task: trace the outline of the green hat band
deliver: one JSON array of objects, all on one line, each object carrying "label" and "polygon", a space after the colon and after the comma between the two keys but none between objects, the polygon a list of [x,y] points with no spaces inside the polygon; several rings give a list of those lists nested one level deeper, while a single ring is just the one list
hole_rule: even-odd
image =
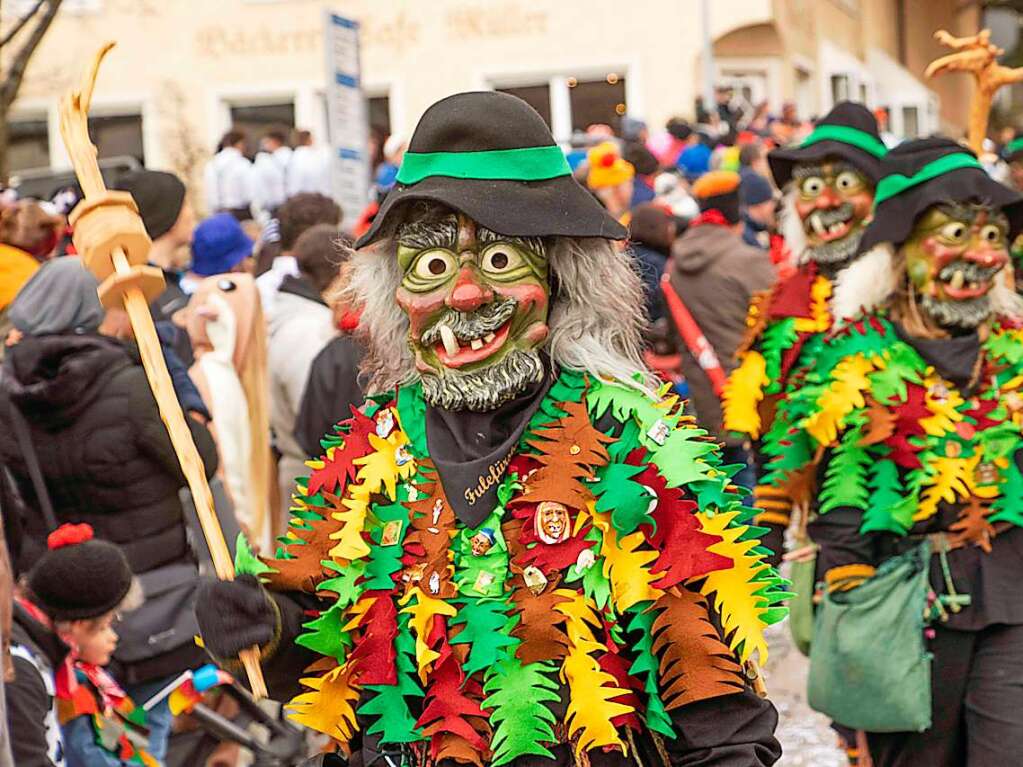
[{"label": "green hat band", "polygon": [[428,177],[439,176],[468,179],[496,180],[535,181],[570,175],[572,170],[559,146],[540,146],[513,149],[460,152],[405,153],[397,178],[398,182],[405,185],[414,184]]},{"label": "green hat band", "polygon": [[1022,137],[1011,140],[1006,146],[1004,152],[1007,155],[1013,154],[1022,150],[1023,150],[1023,137]]},{"label": "green hat band", "polygon": [[973,155],[963,152],[957,152],[943,156],[925,165],[913,175],[908,177],[901,174],[888,175],[881,179],[876,188],[874,203],[875,209],[883,202],[921,184],[956,170],[973,168],[983,171],[983,167]]},{"label": "green hat band", "polygon": [[821,141],[829,140],[849,144],[877,158],[883,157],[887,152],[886,146],[879,140],[870,134],[855,128],[847,126],[825,124],[815,128],[801,144],[799,148],[805,148]]}]

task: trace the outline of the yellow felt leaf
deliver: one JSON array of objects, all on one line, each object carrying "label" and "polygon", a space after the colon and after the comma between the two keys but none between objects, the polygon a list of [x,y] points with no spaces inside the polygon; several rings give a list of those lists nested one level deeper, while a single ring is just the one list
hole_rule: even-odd
[{"label": "yellow felt leaf", "polygon": [[419,587],[413,587],[400,601],[400,605],[411,602],[412,596],[416,597],[415,603],[406,605],[400,612],[410,614],[410,626],[416,638],[415,649],[418,670],[421,681],[425,683],[432,663],[439,657],[439,653],[428,646],[427,639],[432,629],[434,616],[439,615],[453,617],[457,611],[453,605],[425,594]]},{"label": "yellow felt leaf", "polygon": [[970,458],[938,456],[933,457],[927,464],[928,477],[925,483],[925,488],[920,495],[920,502],[913,516],[913,521],[917,522],[928,519],[936,513],[939,502],[943,500],[951,504],[958,500],[966,500],[974,490],[974,472],[979,460],[979,455]]},{"label": "yellow felt leaf", "polygon": [[575,748],[577,756],[592,748],[619,747],[624,754],[628,749],[610,720],[621,715],[634,712],[634,707],[613,701],[617,697],[624,695],[628,692],[619,687],[614,677],[601,669],[596,657],[609,649],[594,636],[593,627],[601,625],[593,605],[579,592],[568,589],[559,589],[554,593],[566,599],[553,608],[567,617],[566,632],[571,643],[562,665],[561,679],[568,687],[570,693],[566,721],[570,737],[576,738]]},{"label": "yellow felt leaf", "polygon": [[365,615],[377,600],[377,597],[367,596],[362,596],[358,600],[347,612],[347,616],[351,618],[340,630],[347,632],[359,627]]},{"label": "yellow felt leaf", "polygon": [[365,456],[354,459],[353,463],[359,467],[357,474],[358,483],[364,485],[369,494],[384,491],[389,499],[394,500],[398,478],[410,478],[415,470],[415,461],[406,460],[402,466],[398,465],[397,457],[398,451],[408,444],[408,439],[402,430],[395,429],[386,439],[369,433],[369,441],[374,450]]},{"label": "yellow felt leaf", "polygon": [[932,387],[942,383],[941,379],[936,376],[929,376],[924,381],[924,386],[928,389],[925,398],[925,405],[932,415],[920,420],[920,425],[928,435],[940,437],[954,430],[955,424],[963,420],[963,415],[955,409],[962,405],[964,401],[956,389],[947,388],[947,396],[941,397],[935,397],[932,393]]},{"label": "yellow felt leaf", "polygon": [[364,497],[364,487],[357,486],[352,489],[351,497],[341,499],[345,510],[332,513],[332,517],[343,524],[340,529],[330,535],[331,540],[339,541],[329,552],[334,559],[353,561],[368,556],[370,552],[370,548],[363,537],[363,533],[368,513],[369,501],[368,496]]},{"label": "yellow felt leaf", "polygon": [[828,331],[831,326],[831,317],[829,309],[829,301],[832,294],[832,285],[830,280],[824,277],[818,276],[811,287],[811,318],[795,318],[793,325],[794,329],[799,332],[820,333]]},{"label": "yellow felt leaf", "polygon": [[723,406],[724,428],[729,431],[734,431],[746,434],[755,439],[759,437],[762,424],[757,406],[764,399],[764,389],[770,383],[766,373],[766,363],[762,355],[755,350],[750,350],[744,355],[740,364],[729,376],[723,394]]},{"label": "yellow felt leaf", "polygon": [[600,552],[603,557],[603,574],[610,580],[612,599],[616,609],[621,613],[639,602],[658,599],[664,591],[651,585],[661,576],[651,574],[651,564],[658,558],[658,553],[651,550],[640,550],[640,546],[645,540],[644,532],[638,531],[622,538],[611,523],[610,513],[597,511],[594,502],[587,504],[587,512],[596,526],[602,533]]},{"label": "yellow felt leaf", "polygon": [[697,514],[703,532],[724,539],[710,546],[707,550],[729,558],[733,563],[730,568],[713,571],[705,579],[700,592],[706,596],[716,594],[715,601],[730,648],[738,653],[743,664],[757,651],[761,663],[766,663],[768,652],[763,633],[766,625],[761,618],[761,612],[769,607],[768,599],[755,593],[765,587],[763,583],[755,582],[754,578],[769,566],[753,549],[758,545],[756,540],[738,540],[749,527],[731,524],[739,512],[720,512],[710,515],[700,510]]},{"label": "yellow felt leaf", "polygon": [[832,371],[832,381],[828,387],[818,398],[814,413],[805,420],[803,428],[823,446],[828,446],[836,439],[841,420],[855,409],[865,406],[864,392],[869,388],[870,384],[867,374],[873,371],[876,365],[862,354],[856,354],[843,359]]},{"label": "yellow felt leaf", "polygon": [[344,744],[348,743],[357,728],[354,707],[359,695],[357,686],[352,682],[352,668],[349,663],[329,671],[321,676],[300,679],[301,683],[312,690],[295,697],[286,707],[291,712],[289,718],[298,724],[322,733]]}]

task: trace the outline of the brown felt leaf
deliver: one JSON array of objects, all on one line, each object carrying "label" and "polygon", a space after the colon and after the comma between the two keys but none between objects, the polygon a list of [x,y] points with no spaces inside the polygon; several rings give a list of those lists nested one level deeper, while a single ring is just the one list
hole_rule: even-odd
[{"label": "brown felt leaf", "polygon": [[[420,495],[419,499],[405,504],[411,513],[410,528],[405,540],[407,550],[414,550],[417,545],[422,548],[423,554],[415,556],[405,568],[406,573],[416,568],[421,569],[421,578],[419,585],[424,591],[428,590],[431,576],[436,573],[439,579],[439,592],[430,594],[442,599],[450,599],[457,596],[457,589],[452,580],[453,570],[453,555],[450,544],[456,530],[456,517],[447,501],[441,482],[436,480],[417,486]],[[426,476],[436,476],[432,464],[423,460],[419,466]],[[440,513],[434,521],[434,508],[439,508]],[[406,588],[413,588],[417,583],[410,581]]]},{"label": "brown felt leaf", "polygon": [[586,405],[583,401],[577,403],[567,402],[558,404],[567,414],[564,418],[536,431],[529,444],[540,452],[535,458],[541,466],[526,479],[524,490],[517,502],[555,501],[576,509],[583,509],[593,496],[584,481],[593,479],[595,469],[606,464],[610,460],[605,446],[613,440],[596,429],[590,422]]},{"label": "brown felt leaf", "polygon": [[986,553],[991,553],[991,540],[996,536],[996,530],[987,519],[993,511],[983,500],[971,495],[968,503],[960,509],[957,521],[951,525],[949,529],[956,537],[961,539],[964,545],[971,544],[978,546]]},{"label": "brown felt leaf", "polygon": [[722,641],[709,618],[708,604],[702,595],[683,588],[666,591],[656,602],[654,608],[660,611],[652,626],[653,649],[660,659],[660,685],[666,710],[671,710],[693,702],[740,692],[745,684],[742,670],[734,655]]},{"label": "brown felt leaf", "polygon": [[781,394],[766,394],[757,406],[758,412],[762,426],[761,433],[766,433],[769,426],[774,423],[778,405],[781,398]]},{"label": "brown felt leaf", "polygon": [[319,520],[302,520],[303,527],[293,526],[289,527],[289,534],[301,542],[288,543],[283,549],[294,558],[286,558],[264,560],[275,572],[266,574],[266,579],[271,588],[278,590],[297,590],[315,594],[319,584],[328,574],[322,564],[323,560],[331,560],[330,551],[335,542],[330,539],[330,534],[339,530],[343,523],[336,521],[328,510],[321,510],[328,518]]},{"label": "brown felt leaf", "polygon": [[894,433],[898,417],[895,411],[891,410],[868,398],[866,415],[868,419],[861,429],[861,437],[857,445],[861,447],[882,443]]},{"label": "brown felt leaf", "polygon": [[[452,733],[442,733],[437,738],[437,745],[434,763],[439,764],[444,760],[451,760],[457,763],[474,765],[478,767],[483,767],[484,763],[483,755],[470,744],[466,739]],[[431,734],[424,731],[424,735],[428,736]]]},{"label": "brown felt leaf", "polygon": [[515,653],[523,665],[542,660],[559,660],[564,658],[570,643],[567,635],[564,630],[566,616],[553,608],[557,605],[569,600],[557,594],[551,584],[541,595],[535,595],[521,583],[521,578],[516,578],[511,596],[516,611],[519,617],[519,622],[512,631],[512,635],[521,641]]},{"label": "brown felt leaf", "polygon": [[522,540],[522,535],[524,519],[512,517],[507,517],[501,524],[502,534],[508,549],[509,563],[509,569],[512,574],[521,574],[523,567],[519,562],[520,557],[525,551],[525,546]]}]

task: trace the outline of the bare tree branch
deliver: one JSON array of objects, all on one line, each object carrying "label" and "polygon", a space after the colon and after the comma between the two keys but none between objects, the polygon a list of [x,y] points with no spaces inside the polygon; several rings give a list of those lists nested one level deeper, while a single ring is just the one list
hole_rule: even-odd
[{"label": "bare tree branch", "polygon": [[18,33],[39,10],[47,0],[37,0],[32,9],[16,22],[12,29],[0,40],[0,47],[2,47],[11,41]]},{"label": "bare tree branch", "polygon": [[5,112],[14,101],[19,90],[30,59],[51,25],[61,5],[64,0],[43,0],[48,3],[46,9],[38,19],[28,38],[12,58],[10,68],[5,75],[3,85],[0,91],[0,99]]}]

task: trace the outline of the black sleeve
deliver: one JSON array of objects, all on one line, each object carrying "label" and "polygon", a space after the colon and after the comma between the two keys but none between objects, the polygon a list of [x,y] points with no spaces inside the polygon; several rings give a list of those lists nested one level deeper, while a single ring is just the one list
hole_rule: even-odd
[{"label": "black sleeve", "polygon": [[48,754],[47,734],[45,722],[50,711],[50,699],[38,670],[24,658],[14,657],[15,680],[5,685],[9,737],[14,761],[18,767],[55,767]]},{"label": "black sleeve", "polygon": [[841,507],[817,516],[807,525],[810,537],[820,548],[818,552],[818,572],[822,575],[835,568],[858,564],[868,565],[875,568],[878,563],[878,556],[875,536],[861,534],[859,529],[862,519],[862,512],[857,509]]},{"label": "black sleeve", "polygon": [[769,767],[777,762],[781,755],[781,747],[774,734],[778,721],[777,711],[770,702],[748,689],[740,693],[713,698],[689,704],[671,712],[671,718],[679,738],[664,741],[672,767]]},{"label": "black sleeve", "polygon": [[305,455],[318,456],[323,452],[319,441],[339,421],[349,418],[351,413],[350,406],[358,407],[362,405],[364,397],[358,382],[358,366],[362,355],[356,342],[349,337],[341,336],[331,340],[313,361],[295,422],[294,436]]},{"label": "black sleeve", "polygon": [[276,650],[271,657],[263,661],[262,666],[270,697],[276,701],[287,702],[304,689],[299,683],[299,679],[304,676],[305,669],[320,657],[317,653],[296,643],[295,639],[303,632],[303,624],[313,619],[314,615],[307,614],[324,608],[322,602],[311,595],[295,592],[268,592],[278,607],[281,617],[281,631]]}]

